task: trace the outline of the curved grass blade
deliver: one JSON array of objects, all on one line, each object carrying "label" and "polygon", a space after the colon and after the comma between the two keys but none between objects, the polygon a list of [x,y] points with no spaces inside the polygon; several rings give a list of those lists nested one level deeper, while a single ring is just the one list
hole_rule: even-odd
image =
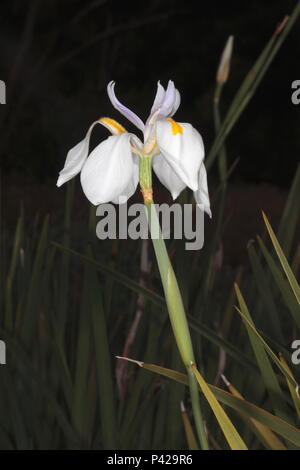
[{"label": "curved grass blade", "polygon": [[[236,307],[237,311],[241,313],[242,317],[245,322],[250,341],[259,367],[260,368],[263,380],[271,400],[273,408],[277,415],[284,419],[289,421],[290,419],[284,397],[278,381],[268,357],[268,353],[272,352],[276,359],[277,359],[275,355],[268,346],[259,334],[256,329],[242,294],[237,284],[235,283],[235,288],[239,304],[242,312]],[[267,347],[269,351],[266,351]],[[278,361],[279,365],[280,361]]]},{"label": "curved grass blade", "polygon": [[258,371],[257,365],[247,356],[241,351],[233,345],[228,341],[220,336],[212,330],[205,325],[202,324],[194,318],[189,315],[187,315],[190,327],[195,331],[212,342],[214,344],[224,349],[231,357],[244,366],[245,366],[254,371]]},{"label": "curved grass blade", "polygon": [[217,400],[215,396],[199,372],[194,364],[191,364],[194,373],[198,382],[199,386],[206,398],[209,403],[212,410],[220,426],[229,445],[232,450],[248,450],[246,445],[242,439],[229,418]]},{"label": "curved grass blade", "polygon": [[199,450],[199,447],[196,440],[190,421],[184,405],[182,401],[181,402],[181,413],[182,419],[184,426],[185,432],[189,450]]},{"label": "curved grass blade", "polygon": [[300,306],[300,287],[298,283],[282,249],[270,224],[264,212],[262,212],[263,217],[268,231],[274,247],[278,256],[278,257],[287,277],[291,287],[294,293],[298,303]]},{"label": "curved grass blade", "polygon": [[61,404],[57,400],[55,395],[49,387],[49,385],[42,380],[37,372],[34,368],[24,348],[20,346],[20,344],[8,334],[4,330],[0,329],[1,337],[5,340],[11,355],[11,360],[15,359],[14,363],[16,366],[17,373],[19,374],[20,380],[23,380],[25,384],[32,386],[34,384],[38,389],[41,394],[45,397],[47,405],[51,408],[59,426],[69,440],[73,448],[80,448],[81,444],[81,440],[80,437],[74,428],[70,423],[66,413]]},{"label": "curved grass blade", "polygon": [[110,352],[104,308],[99,283],[96,272],[91,269],[90,277],[91,285],[93,294],[90,299],[90,307],[96,362],[98,394],[100,404],[102,431],[102,440],[105,449],[117,449],[116,416],[116,406],[114,392],[113,377],[111,363],[111,356]]},{"label": "curved grass blade", "polygon": [[[287,379],[287,384],[289,388],[297,413],[299,419],[300,421],[300,399],[296,391],[289,381]],[[294,377],[286,361],[282,355],[282,354],[279,355],[280,359],[280,360],[283,365],[289,372],[292,377]]]},{"label": "curved grass blade", "polygon": [[[68,303],[69,294],[70,288],[69,283],[70,261],[70,254],[66,251],[62,255],[60,270],[59,274],[60,278],[59,282],[60,286],[57,310],[57,323],[60,325],[57,329],[59,342],[60,341],[61,343],[65,332]],[[71,235],[72,212],[76,180],[72,179],[66,186],[65,207],[63,227],[63,245],[69,248]]]},{"label": "curved grass blade", "polygon": [[[247,414],[251,418],[255,419],[269,428],[287,440],[300,447],[300,430],[295,427],[284,420],[276,416],[252,403],[234,396],[230,393],[225,391],[218,387],[208,384],[209,387],[214,394],[217,400],[239,412],[241,411]],[[145,369],[163,376],[188,386],[188,378],[186,374],[153,364],[122,357],[121,359],[130,361]]]},{"label": "curved grass blade", "polygon": [[258,241],[262,252],[264,256],[275,281],[284,301],[288,308],[299,330],[300,330],[300,309],[298,304],[291,290],[291,288],[288,282],[274,260],[261,238],[257,236]]},{"label": "curved grass blade", "polygon": [[298,270],[299,272],[300,264],[300,243],[299,243],[296,250],[291,266],[293,271],[297,277]]},{"label": "curved grass blade", "polygon": [[139,283],[132,280],[128,277],[109,267],[104,264],[94,260],[87,256],[81,254],[71,249],[67,248],[60,244],[52,241],[51,244],[63,251],[66,251],[73,255],[83,262],[92,266],[97,270],[111,277],[133,291],[139,294],[144,294],[145,298],[149,300],[156,305],[161,308],[166,308],[166,306],[164,298],[158,294],[140,285]]},{"label": "curved grass blade", "polygon": [[236,286],[237,290],[237,294],[240,302],[241,310],[236,307],[237,312],[238,311],[248,327],[249,327],[261,344],[266,352],[274,362],[286,378],[291,384],[295,389],[299,386],[298,385],[294,378],[284,366],[258,332],[255,327],[252,321],[247,318],[247,313],[249,314],[247,307],[240,291],[237,285]]},{"label": "curved grass blade", "polygon": [[291,246],[299,213],[300,187],[300,164],[298,166],[284,209],[280,222],[277,235],[279,242],[287,256],[289,256]]},{"label": "curved grass blade", "polygon": [[18,220],[16,229],[15,234],[12,253],[10,265],[8,274],[6,279],[5,298],[5,322],[6,328],[10,331],[12,330],[14,321],[13,316],[12,304],[13,292],[13,283],[16,269],[19,257],[21,242],[23,234],[24,218],[22,212]]},{"label": "curved grass blade", "polygon": [[[156,305],[162,308],[166,309],[165,299],[158,294],[142,286],[136,282],[103,264],[63,246],[53,241],[52,244],[61,250],[66,250],[84,262],[93,265],[96,269],[113,278],[117,281],[135,292],[143,294],[146,298]],[[257,365],[241,352],[238,348],[236,348],[207,327],[199,323],[192,317],[188,315],[188,320],[191,327],[193,329],[206,338],[218,346],[222,347],[226,352],[243,365],[257,371]]]},{"label": "curved grass blade", "polygon": [[47,250],[48,241],[49,219],[49,215],[47,215],[44,220],[40,236],[36,250],[33,267],[28,289],[26,301],[26,306],[23,319],[22,317],[22,337],[25,343],[29,344],[34,334],[34,325],[36,320],[38,300],[41,294],[41,274],[43,270],[45,258]]},{"label": "curved grass blade", "polygon": [[248,254],[256,285],[261,298],[265,306],[264,310],[268,316],[269,323],[269,327],[273,337],[277,339],[279,342],[284,343],[284,340],[278,315],[275,299],[270,287],[269,281],[263,268],[261,262],[253,245],[254,244],[249,244],[248,249]]},{"label": "curved grass blade", "polygon": [[[262,424],[256,420],[248,417],[244,412],[239,412],[240,416],[247,422],[249,422],[255,433],[265,446],[273,450],[287,450],[286,447],[268,427]],[[236,388],[228,381],[224,375],[221,376],[225,384],[233,395],[243,400],[245,399]]]}]

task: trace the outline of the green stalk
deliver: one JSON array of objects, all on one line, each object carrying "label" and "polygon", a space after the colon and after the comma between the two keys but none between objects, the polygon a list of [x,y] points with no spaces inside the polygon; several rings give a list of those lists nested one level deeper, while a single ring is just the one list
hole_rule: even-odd
[{"label": "green stalk", "polygon": [[193,348],[189,329],[181,295],[177,282],[176,277],[171,264],[161,232],[158,218],[154,203],[151,201],[145,203],[147,211],[149,226],[162,282],[171,324],[175,338],[180,354],[188,373],[190,391],[195,422],[200,443],[203,450],[209,449],[203,422],[199,398],[198,385],[191,367],[191,362],[195,363]]},{"label": "green stalk", "polygon": [[175,274],[172,267],[162,235],[158,217],[154,203],[148,192],[146,198],[144,193],[152,189],[152,170],[151,166],[152,160],[152,155],[145,155],[140,158],[140,184],[144,197],[144,201],[147,212],[148,221],[152,240],[162,282],[169,315],[174,335],[180,354],[188,373],[190,391],[195,422],[196,427],[202,450],[209,450],[200,406],[198,385],[191,366],[191,362],[195,363],[195,359],[193,349],[190,333],[182,299]]}]

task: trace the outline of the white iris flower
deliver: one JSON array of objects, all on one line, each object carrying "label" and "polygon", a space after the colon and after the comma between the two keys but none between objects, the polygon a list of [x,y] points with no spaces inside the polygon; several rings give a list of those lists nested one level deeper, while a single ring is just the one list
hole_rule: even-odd
[{"label": "white iris flower", "polygon": [[[118,203],[121,195],[123,203],[132,196],[136,190],[139,180],[139,159],[146,155],[153,155],[153,169],[162,184],[171,192],[173,199],[176,199],[183,189],[187,186],[193,191],[196,202],[211,216],[206,171],[204,164],[204,146],[201,136],[195,128],[189,123],[178,123],[172,119],[180,104],[180,95],[173,82],[169,81],[166,91],[159,81],[156,94],[150,115],[145,123],[134,113],[119,102],[114,91],[115,84],[112,80],[107,87],[108,95],[113,106],[143,133],[143,142],[135,135],[126,131],[124,127],[113,119],[104,117],[94,122],[90,127],[85,138],[68,152],[64,167],[59,175],[57,186],[60,186],[81,172],[81,184],[86,197],[95,205],[110,202]],[[106,127],[113,134],[102,142],[89,154],[89,141],[93,127],[98,123]]]}]

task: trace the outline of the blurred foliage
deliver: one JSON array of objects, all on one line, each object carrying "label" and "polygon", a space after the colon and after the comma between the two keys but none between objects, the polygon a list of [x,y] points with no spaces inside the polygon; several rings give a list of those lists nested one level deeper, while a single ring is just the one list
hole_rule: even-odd
[{"label": "blurred foliage", "polygon": [[[184,386],[187,382],[177,350],[170,327],[157,269],[154,264],[142,277],[139,263],[141,241],[95,240],[95,209],[86,216],[84,236],[80,240],[79,253],[68,247],[75,247],[71,221],[74,182],[68,183],[62,244],[50,242],[58,230],[49,223],[49,218],[38,220],[30,227],[24,225],[24,216],[21,212],[13,239],[2,229],[1,296],[1,315],[0,336],[7,346],[7,365],[0,365],[0,448],[35,449],[109,448],[134,449],[182,449],[194,445],[193,422]],[[182,240],[170,241],[169,248],[183,295],[199,363],[211,391],[220,403],[226,406],[226,411],[249,449],[265,448],[269,449],[300,448],[299,420],[294,407],[300,410],[294,384],[300,381],[299,369],[291,363],[291,342],[299,336],[300,315],[299,288],[296,279],[300,265],[299,248],[289,256],[293,270],[289,266],[269,224],[268,230],[276,251],[265,236],[248,245],[249,261],[243,267],[229,273],[228,267],[222,265],[218,253],[213,251],[213,241],[207,241],[203,253],[185,252]],[[289,212],[290,223],[281,234],[281,244],[288,254],[299,207],[300,173],[299,168],[284,213]],[[212,449],[227,448],[226,442],[203,396],[202,405]],[[120,362],[113,356],[125,354],[124,346],[132,334],[131,346],[125,353],[147,362],[143,366],[159,375],[140,370],[132,363],[120,372]],[[229,394],[221,389],[221,374],[225,374],[232,384]],[[241,288],[235,287],[236,291],[224,289],[224,275],[229,283],[238,282]],[[185,401],[188,414],[182,423],[180,401]],[[137,303],[137,292],[144,300],[143,306]],[[209,272],[210,256],[213,256],[213,269]],[[279,352],[286,362],[278,361]],[[180,382],[176,387],[169,378]],[[153,257],[152,249],[149,253],[149,262]],[[173,372],[160,366],[175,368]],[[133,329],[140,308],[139,320]],[[238,304],[240,316],[235,308]],[[190,425],[187,431],[187,417]]]},{"label": "blurred foliage", "polygon": [[[295,386],[300,380],[299,368],[291,363],[291,342],[298,338],[300,325],[299,288],[300,247],[295,232],[299,215],[300,169],[294,162],[299,143],[289,124],[290,139],[285,140],[277,129],[282,128],[282,119],[274,119],[277,101],[267,108],[264,101],[271,78],[264,66],[285,37],[286,29],[273,38],[275,8],[270,12],[266,2],[260,2],[255,11],[241,5],[234,16],[224,7],[209,6],[201,18],[196,16],[191,3],[176,9],[173,2],[128,3],[115,12],[110,1],[93,1],[83,7],[77,2],[43,2],[32,1],[27,11],[22,2],[5,3],[7,21],[0,33],[11,40],[2,66],[10,75],[10,104],[1,110],[1,150],[6,159],[3,165],[6,169],[17,167],[31,176],[51,177],[61,165],[61,157],[101,110],[109,110],[104,88],[111,77],[116,79],[129,103],[136,101],[138,112],[151,103],[149,87],[158,79],[174,78],[183,96],[182,118],[199,123],[199,129],[207,128],[209,176],[219,168],[218,186],[211,192],[216,228],[200,252],[185,252],[183,240],[168,241],[168,249],[179,283],[195,345],[202,406],[211,449],[227,449],[228,445],[216,420],[225,417],[216,400],[221,404],[249,449],[300,449],[299,404]],[[160,279],[150,244],[146,249],[149,257],[145,267],[142,262],[145,252],[141,241],[97,240],[95,236],[95,208],[77,218],[75,201],[76,182],[67,183],[63,224],[57,224],[55,217],[36,218],[28,225],[22,205],[13,235],[1,218],[0,309],[0,338],[7,343],[7,364],[0,366],[0,449],[180,449],[197,446],[190,400],[184,388],[187,382],[170,327]],[[282,183],[293,172],[286,204],[278,228],[264,215],[264,230],[247,245],[247,258],[237,267],[223,262],[222,239],[228,220],[223,220],[227,186],[231,184],[230,165],[238,154],[242,158],[238,175],[250,177],[254,161],[262,170],[254,179],[279,177]],[[229,82],[212,114],[216,70],[219,56],[230,32],[237,37]],[[290,102],[289,77],[286,85],[284,72],[289,49],[299,31],[294,28],[270,68],[274,74],[277,62],[283,78],[281,83],[287,93],[284,105],[293,114]],[[245,76],[246,80],[229,117],[221,111],[231,109],[232,100]],[[254,75],[249,70],[271,36],[270,48],[264,48]],[[115,359],[124,355],[146,362],[136,365]],[[263,76],[263,81],[249,105],[248,97]],[[97,37],[106,27],[111,31],[106,39]],[[224,145],[226,133],[235,120],[235,127]],[[185,192],[179,197],[182,204],[187,202],[189,195]],[[228,27],[239,24],[239,32]],[[213,404],[214,414],[204,397]],[[281,165],[283,153],[287,170]],[[274,163],[271,174],[268,158]],[[185,31],[187,43],[180,40]],[[247,109],[240,119],[240,108]],[[220,165],[211,166],[215,157]]]}]

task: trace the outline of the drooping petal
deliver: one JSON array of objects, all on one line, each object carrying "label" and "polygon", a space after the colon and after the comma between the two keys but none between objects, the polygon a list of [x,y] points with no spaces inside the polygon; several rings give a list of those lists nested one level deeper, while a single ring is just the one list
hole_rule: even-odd
[{"label": "drooping petal", "polygon": [[130,144],[130,140],[131,134],[127,133],[111,136],[99,145],[91,152],[82,169],[81,174],[81,182],[83,190],[87,198],[95,205],[112,201],[124,192],[128,186],[133,176],[133,161]]},{"label": "drooping petal", "polygon": [[100,119],[99,122],[101,124],[108,129],[111,133],[111,134],[116,135],[127,132],[125,128],[119,123],[113,119],[106,117],[104,117]]},{"label": "drooping petal", "polygon": [[[110,118],[104,117],[99,120],[99,123],[103,125],[105,127],[113,134],[111,135],[116,135],[127,132],[125,128],[115,120]],[[140,139],[136,136],[133,134],[129,134],[131,135],[131,139],[132,151],[138,154],[143,151],[143,145]]]},{"label": "drooping petal", "polygon": [[196,201],[199,206],[203,208],[205,212],[210,216],[208,217],[212,217],[212,215],[210,207],[210,201],[207,182],[207,176],[205,166],[203,162],[202,162],[199,170],[198,181],[198,187],[197,191],[194,191],[194,196]]},{"label": "drooping petal", "polygon": [[204,147],[202,139],[200,135],[192,125],[187,123],[178,123],[169,118],[162,121],[157,121],[156,126],[156,135],[158,147],[172,168],[183,182],[194,191],[196,191],[198,187],[198,174],[201,163],[204,157]]},{"label": "drooping petal", "polygon": [[139,157],[134,154],[132,155],[133,159],[133,172],[132,177],[128,185],[120,195],[112,200],[113,203],[118,204],[122,204],[126,202],[136,191],[137,186],[139,182]]},{"label": "drooping petal", "polygon": [[114,108],[116,109],[123,115],[139,129],[143,132],[145,127],[144,124],[140,118],[133,112],[128,108],[122,104],[120,102],[116,97],[114,90],[115,85],[115,81],[110,81],[107,87],[108,96]]},{"label": "drooping petal", "polygon": [[153,169],[161,183],[169,190],[174,200],[175,200],[186,186],[186,184],[180,179],[164,157],[164,156],[160,154],[153,157]]},{"label": "drooping petal", "polygon": [[78,174],[81,170],[86,160],[88,155],[89,147],[90,136],[93,128],[99,121],[95,121],[90,127],[84,139],[80,142],[68,152],[65,163],[64,168],[60,171],[58,180],[57,181],[57,186],[59,187],[63,184],[71,179]]}]

